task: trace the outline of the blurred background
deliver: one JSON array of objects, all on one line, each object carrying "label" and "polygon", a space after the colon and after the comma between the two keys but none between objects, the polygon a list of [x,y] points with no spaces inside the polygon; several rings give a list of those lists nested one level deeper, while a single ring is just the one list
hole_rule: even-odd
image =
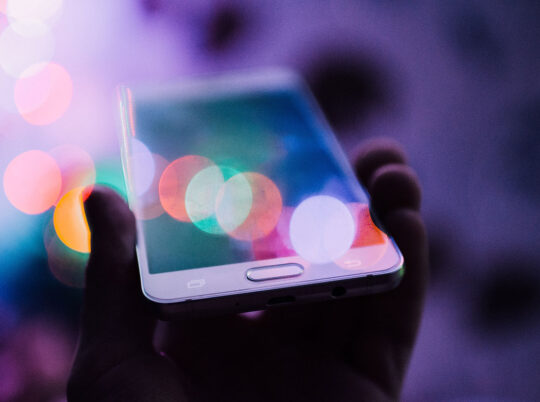
[{"label": "blurred background", "polygon": [[80,2],[61,0],[0,0],[0,171],[4,182],[0,196],[0,401],[61,401],[75,346],[87,249],[86,232],[79,199],[82,186],[103,183],[124,192],[119,154],[115,87],[120,83],[163,82],[219,72],[267,66],[288,66],[305,75],[342,143],[351,156],[360,141],[377,136],[393,137],[402,143],[424,186],[423,213],[429,229],[432,275],[425,314],[403,393],[404,401],[540,401],[540,178],[540,3],[532,1],[442,1],[412,0],[404,2],[363,0],[305,1],[127,0]]}]

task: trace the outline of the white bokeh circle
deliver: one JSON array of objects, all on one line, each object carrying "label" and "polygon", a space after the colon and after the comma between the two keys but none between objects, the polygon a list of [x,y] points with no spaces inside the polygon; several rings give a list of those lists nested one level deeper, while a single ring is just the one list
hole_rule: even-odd
[{"label": "white bokeh circle", "polygon": [[322,195],[311,197],[303,201],[293,212],[290,223],[290,239],[295,252],[301,257],[314,264],[323,264],[334,260],[345,254],[350,248],[353,242],[356,230],[354,220],[347,206],[339,200],[331,196]]}]

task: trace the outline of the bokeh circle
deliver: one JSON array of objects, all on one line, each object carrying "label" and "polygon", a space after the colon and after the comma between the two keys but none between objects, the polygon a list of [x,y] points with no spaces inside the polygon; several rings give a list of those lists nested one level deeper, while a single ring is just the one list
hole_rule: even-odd
[{"label": "bokeh circle", "polygon": [[74,250],[83,253],[90,253],[90,233],[83,205],[84,199],[89,195],[89,191],[84,187],[79,187],[69,191],[63,196],[58,203],[54,211],[53,220],[55,230],[58,237],[65,245]]},{"label": "bokeh circle", "polygon": [[49,63],[43,66],[42,64],[35,65],[27,69],[15,84],[15,103],[20,114],[27,122],[33,125],[41,126],[50,124],[62,117],[68,108],[71,102],[73,93],[73,85],[72,80],[68,72],[61,66],[55,63]]},{"label": "bokeh circle", "polygon": [[5,194],[12,205],[21,211],[28,214],[38,214],[45,211],[54,205],[60,194],[62,186],[62,180],[61,171],[57,163],[54,158],[45,152],[38,150],[32,150],[23,153],[14,158],[7,167],[4,174],[3,182]]},{"label": "bokeh circle", "polygon": [[[242,223],[231,231],[226,230],[231,236],[237,239],[247,241],[252,241],[268,235],[276,226],[279,220],[283,208],[281,193],[273,181],[260,173],[250,172],[242,174],[249,186],[251,192],[249,213]],[[241,203],[240,207],[245,208]]]},{"label": "bokeh circle", "polygon": [[160,179],[158,188],[160,201],[164,210],[172,217],[180,221],[186,222],[190,222],[191,220],[186,209],[186,200],[185,202],[187,188],[193,177],[202,170],[208,167],[215,166],[211,160],[202,156],[194,155],[189,155],[174,160],[163,172]]},{"label": "bokeh circle", "polygon": [[298,255],[314,264],[323,264],[334,260],[345,254],[350,248],[353,242],[356,230],[353,218],[349,210],[345,204],[336,198],[326,195],[312,196],[304,201],[294,210],[290,224],[290,238],[293,246]]}]

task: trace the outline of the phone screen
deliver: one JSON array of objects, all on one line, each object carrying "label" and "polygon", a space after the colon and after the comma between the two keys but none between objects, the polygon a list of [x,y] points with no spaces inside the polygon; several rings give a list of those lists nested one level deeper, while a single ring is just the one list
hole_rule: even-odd
[{"label": "phone screen", "polygon": [[[292,86],[287,88],[265,89],[190,96],[167,96],[138,99],[134,97],[128,117],[132,123],[127,170],[128,180],[131,184],[130,195],[144,238],[150,274],[217,266],[225,270],[227,264],[276,259],[282,257],[299,256],[309,265],[333,262],[348,270],[376,262],[388,244],[387,236],[375,226],[369,213],[368,198],[341,153],[336,151],[337,143],[301,88]],[[354,249],[371,247],[372,255],[367,262],[364,255],[362,263],[354,259]]]}]

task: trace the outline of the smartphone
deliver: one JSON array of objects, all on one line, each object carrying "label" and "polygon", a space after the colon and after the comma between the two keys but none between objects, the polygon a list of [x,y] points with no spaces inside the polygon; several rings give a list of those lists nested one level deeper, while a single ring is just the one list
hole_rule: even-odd
[{"label": "smartphone", "polygon": [[153,302],[162,318],[193,314],[253,311],[281,305],[355,296],[388,290],[397,286],[403,274],[403,257],[392,238],[374,222],[367,193],[358,181],[349,162],[302,79],[292,71],[274,69],[197,79],[179,84],[138,88],[120,87],[121,151],[129,204],[136,217],[138,234],[137,253],[143,294]]}]

